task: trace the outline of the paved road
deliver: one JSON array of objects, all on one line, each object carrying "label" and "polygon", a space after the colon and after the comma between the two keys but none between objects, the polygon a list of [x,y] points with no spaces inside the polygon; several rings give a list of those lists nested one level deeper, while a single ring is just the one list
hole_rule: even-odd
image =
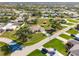
[{"label": "paved road", "polygon": [[18,50],[12,53],[11,56],[23,56],[27,55],[33,51],[39,48],[43,45],[48,42],[54,38],[58,37],[58,36],[71,28],[74,28],[72,27],[76,26],[76,24],[72,26],[68,26],[70,27],[64,29],[57,32],[53,35],[37,43],[31,46],[27,46],[25,47],[21,50],[20,51]]}]

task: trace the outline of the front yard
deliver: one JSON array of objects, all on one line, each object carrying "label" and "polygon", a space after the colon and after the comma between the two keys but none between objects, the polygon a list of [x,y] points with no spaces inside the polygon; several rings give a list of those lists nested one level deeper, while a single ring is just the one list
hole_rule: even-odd
[{"label": "front yard", "polygon": [[78,31],[74,29],[71,29],[66,32],[70,34],[75,34],[79,33]]},{"label": "front yard", "polygon": [[68,20],[69,22],[78,23],[78,21],[77,20],[69,19]]},{"label": "front yard", "polygon": [[49,48],[54,48],[58,50],[58,51],[64,55],[67,55],[68,51],[67,53],[66,50],[65,46],[62,41],[59,40],[55,38],[56,39],[53,39],[44,45],[44,47]]},{"label": "front yard", "polygon": [[42,54],[40,50],[37,49],[35,50],[28,55],[29,56],[47,56],[44,54]]},{"label": "front yard", "polygon": [[61,34],[60,37],[61,37],[68,40],[68,39],[72,39],[72,37],[68,35],[64,34]]}]

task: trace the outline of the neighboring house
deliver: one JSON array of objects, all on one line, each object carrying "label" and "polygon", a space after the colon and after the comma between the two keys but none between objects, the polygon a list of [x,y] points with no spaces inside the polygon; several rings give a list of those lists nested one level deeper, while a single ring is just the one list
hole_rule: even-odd
[{"label": "neighboring house", "polygon": [[51,16],[55,16],[53,17],[58,16],[59,16],[59,13],[52,13]]},{"label": "neighboring house", "polygon": [[77,24],[76,29],[79,30],[79,24]]},{"label": "neighboring house", "polygon": [[11,30],[15,30],[17,26],[15,25],[12,24],[14,23],[8,23],[7,25],[3,27],[4,30],[8,30],[6,29]]},{"label": "neighboring house", "polygon": [[41,29],[42,28],[38,25],[34,25],[30,27],[30,30],[33,32],[39,32]]},{"label": "neighboring house", "polygon": [[79,44],[77,44],[73,46],[69,51],[70,52],[69,56],[79,56]]},{"label": "neighboring house", "polygon": [[67,44],[66,43],[67,47],[67,48],[69,52],[68,56],[69,55],[70,56],[79,56],[79,41],[75,40],[69,40]]},{"label": "neighboring house", "polygon": [[0,28],[6,25],[5,24],[5,23],[0,23]]},{"label": "neighboring house", "polygon": [[49,14],[42,14],[42,18],[48,18],[49,16]]},{"label": "neighboring house", "polygon": [[27,19],[28,24],[29,23],[32,24],[34,22],[32,21],[38,20],[34,17],[33,17],[29,19]]},{"label": "neighboring house", "polygon": [[0,23],[0,33],[1,33],[5,30],[2,28],[6,25],[4,23]]},{"label": "neighboring house", "polygon": [[0,33],[2,33],[4,31],[1,27],[0,29]]}]

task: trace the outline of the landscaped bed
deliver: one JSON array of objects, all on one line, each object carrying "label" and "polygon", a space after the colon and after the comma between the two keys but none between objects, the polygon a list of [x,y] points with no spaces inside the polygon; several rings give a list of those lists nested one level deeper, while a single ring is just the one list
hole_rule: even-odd
[{"label": "landscaped bed", "polygon": [[44,54],[42,54],[40,50],[37,49],[35,50],[28,55],[29,56],[47,56]]},{"label": "landscaped bed", "polygon": [[61,34],[60,37],[67,39],[72,39],[72,37],[68,35],[64,34]]},{"label": "landscaped bed", "polygon": [[66,32],[70,34],[75,34],[79,33],[78,31],[74,29],[71,29]]},{"label": "landscaped bed", "polygon": [[31,37],[29,39],[31,40],[23,44],[26,45],[32,45],[46,38],[47,37],[43,34],[39,32],[40,33],[36,33],[28,36]]},{"label": "landscaped bed", "polygon": [[55,38],[56,39],[53,39],[44,45],[44,47],[49,48],[54,48],[58,50],[58,51],[64,55],[67,55],[68,51],[67,53],[66,50],[65,46],[62,41],[59,40]]}]

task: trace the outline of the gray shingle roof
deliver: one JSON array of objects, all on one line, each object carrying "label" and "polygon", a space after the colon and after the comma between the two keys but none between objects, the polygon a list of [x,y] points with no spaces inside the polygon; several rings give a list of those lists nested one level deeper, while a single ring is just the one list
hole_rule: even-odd
[{"label": "gray shingle roof", "polygon": [[74,45],[69,51],[74,55],[77,56],[79,56],[79,44]]}]

